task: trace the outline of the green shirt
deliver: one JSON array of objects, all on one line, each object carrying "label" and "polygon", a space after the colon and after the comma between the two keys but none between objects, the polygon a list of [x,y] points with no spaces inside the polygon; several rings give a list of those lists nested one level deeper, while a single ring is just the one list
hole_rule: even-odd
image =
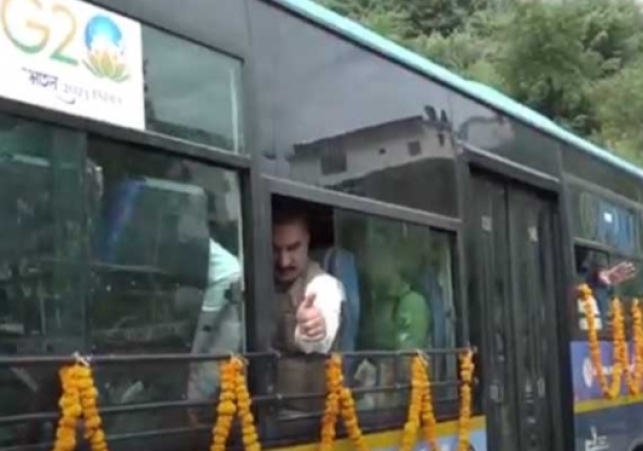
[{"label": "green shirt", "polygon": [[426,302],[422,295],[412,290],[408,284],[402,282],[390,287],[387,293],[375,297],[363,324],[363,331],[360,344],[363,349],[390,350],[417,349],[425,349],[428,345],[430,326],[430,312]]}]

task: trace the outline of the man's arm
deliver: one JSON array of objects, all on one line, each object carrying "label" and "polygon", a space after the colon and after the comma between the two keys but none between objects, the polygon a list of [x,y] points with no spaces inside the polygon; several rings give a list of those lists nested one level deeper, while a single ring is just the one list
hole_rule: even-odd
[{"label": "man's arm", "polygon": [[299,326],[296,327],[294,341],[301,351],[308,354],[313,353],[327,353],[330,351],[339,329],[342,303],[345,299],[345,294],[344,289],[340,281],[327,274],[316,277],[309,285],[306,291],[306,295],[315,294],[314,306],[319,310],[325,324],[325,335],[321,340],[315,341],[307,340],[305,336],[301,332]]},{"label": "man's arm", "polygon": [[192,348],[192,353],[197,353],[206,352],[207,345],[211,340],[211,336],[217,323],[227,304],[225,296],[226,292],[232,284],[238,282],[241,278],[241,267],[238,259],[219,244],[213,240],[210,240],[210,255],[208,273],[208,286],[204,295],[204,299],[201,312],[199,318]]}]

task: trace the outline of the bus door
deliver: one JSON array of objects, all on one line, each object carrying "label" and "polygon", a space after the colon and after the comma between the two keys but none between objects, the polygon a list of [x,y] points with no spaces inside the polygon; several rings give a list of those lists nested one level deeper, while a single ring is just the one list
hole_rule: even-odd
[{"label": "bus door", "polygon": [[474,238],[476,260],[472,298],[481,308],[483,320],[484,378],[489,438],[489,449],[504,451],[550,451],[555,445],[550,413],[552,404],[550,389],[553,385],[550,379],[556,375],[556,353],[554,305],[555,299],[554,223],[555,203],[533,191],[495,179],[475,175],[473,182],[473,201],[476,219]]}]

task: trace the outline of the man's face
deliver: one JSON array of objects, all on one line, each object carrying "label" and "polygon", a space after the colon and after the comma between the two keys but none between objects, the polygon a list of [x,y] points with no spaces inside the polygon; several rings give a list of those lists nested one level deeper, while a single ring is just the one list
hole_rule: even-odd
[{"label": "man's face", "polygon": [[305,225],[302,221],[297,220],[273,226],[273,251],[275,279],[282,283],[289,283],[293,281],[302,274],[307,265],[308,261],[309,234]]}]

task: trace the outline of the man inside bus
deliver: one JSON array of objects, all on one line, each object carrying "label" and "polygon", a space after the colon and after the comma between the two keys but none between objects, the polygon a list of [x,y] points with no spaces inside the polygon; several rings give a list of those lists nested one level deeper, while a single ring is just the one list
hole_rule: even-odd
[{"label": "man inside bus", "polygon": [[[239,299],[234,299],[241,296],[228,292],[238,288],[242,277],[242,269],[239,259],[215,240],[209,239],[209,250],[208,286],[204,294],[203,301],[192,346],[192,354],[223,354],[231,352],[239,352],[242,347],[242,322]],[[189,400],[207,399],[215,393],[219,385],[218,367],[210,362],[191,363],[187,395]]]},{"label": "man inside bus", "polygon": [[[432,314],[424,297],[412,287],[402,269],[407,264],[411,255],[400,255],[401,244],[392,247],[398,251],[393,253],[390,246],[386,246],[386,239],[390,242],[392,238],[385,235],[373,235],[368,251],[370,296],[364,307],[364,319],[360,332],[359,341],[361,349],[394,351],[405,350],[425,349],[431,345],[430,337]],[[399,382],[396,378],[396,366],[399,362],[388,359],[363,361],[356,377],[361,386],[392,386]],[[399,393],[389,392],[367,395],[362,400],[362,406],[367,407],[390,407],[401,401]]]},{"label": "man inside bus", "polygon": [[[325,390],[324,364],[323,359],[311,357],[303,354],[324,354],[337,349],[337,338],[339,334],[342,304],[345,300],[345,291],[341,282],[323,271],[320,266],[309,258],[310,233],[304,209],[285,202],[276,204],[273,213],[273,248],[275,289],[273,349],[285,355],[278,360],[277,377],[277,391],[281,394],[322,394]],[[286,404],[284,414],[293,414],[324,409],[322,397],[313,400],[293,401]]]}]

